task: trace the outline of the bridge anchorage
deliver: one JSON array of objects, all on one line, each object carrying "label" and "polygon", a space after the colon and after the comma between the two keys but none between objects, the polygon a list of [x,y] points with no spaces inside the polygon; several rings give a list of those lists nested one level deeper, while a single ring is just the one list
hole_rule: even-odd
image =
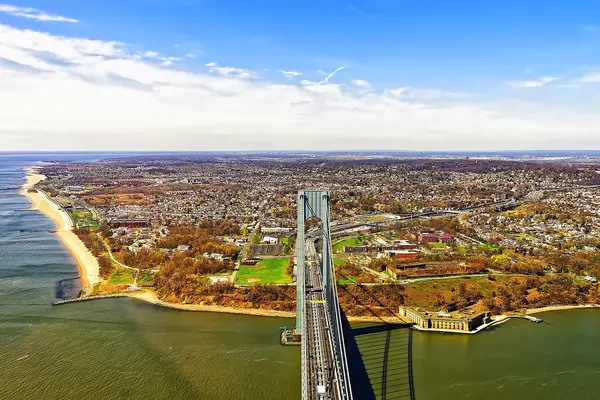
[{"label": "bridge anchorage", "polygon": [[[353,399],[343,331],[340,306],[338,299],[330,236],[330,195],[328,191],[303,190],[298,192],[298,214],[296,255],[297,259],[296,275],[297,295],[296,326],[294,330],[285,330],[282,334],[282,344],[301,344],[302,374],[302,400],[338,399],[349,400]],[[319,227],[305,232],[305,224],[307,220],[315,217],[321,220]]]}]

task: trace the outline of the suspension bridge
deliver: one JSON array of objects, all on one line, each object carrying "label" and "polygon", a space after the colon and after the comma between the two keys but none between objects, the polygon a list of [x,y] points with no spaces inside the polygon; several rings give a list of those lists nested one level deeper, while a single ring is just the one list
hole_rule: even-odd
[{"label": "suspension bridge", "polygon": [[[298,192],[297,259],[297,297],[296,326],[292,336],[301,341],[302,377],[302,400],[323,399],[353,399],[347,356],[344,339],[340,306],[338,299],[335,275],[333,264],[330,231],[330,195],[328,191],[307,190]],[[305,227],[308,219],[318,218],[320,222],[319,227],[305,232]]]}]

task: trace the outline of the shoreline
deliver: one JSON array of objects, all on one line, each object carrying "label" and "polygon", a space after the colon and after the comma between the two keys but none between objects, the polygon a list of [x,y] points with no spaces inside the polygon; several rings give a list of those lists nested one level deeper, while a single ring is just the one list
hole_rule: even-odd
[{"label": "shoreline", "polygon": [[[158,299],[156,292],[148,290],[143,291],[120,292],[112,294],[82,297],[64,301],[59,301],[52,304],[65,304],[75,302],[88,301],[101,299],[126,297],[142,301],[146,303],[161,307],[182,311],[203,312],[210,312],[243,315],[286,318],[295,318],[295,312],[291,311],[283,311],[247,308],[238,308],[215,305],[172,303],[165,302]],[[473,331],[467,332],[451,330],[437,329],[422,329],[415,327],[412,328],[422,332],[445,333],[453,333],[474,334],[486,331],[490,328],[503,324],[514,318],[521,318],[526,315],[555,311],[564,311],[578,309],[600,309],[600,304],[586,304],[580,305],[550,306],[527,310],[525,314],[504,314],[495,316],[491,322]],[[377,323],[400,324],[411,324],[407,321],[404,321],[400,316],[390,317],[347,316],[348,322],[362,322]]]},{"label": "shoreline", "polygon": [[100,281],[99,274],[99,265],[97,259],[86,247],[73,231],[71,220],[64,210],[61,208],[42,191],[35,189],[36,184],[46,179],[44,175],[39,174],[37,169],[31,167],[26,169],[27,172],[26,181],[22,186],[19,194],[27,197],[32,205],[31,210],[38,210],[53,221],[56,225],[56,234],[61,240],[63,244],[75,259],[77,268],[82,282],[82,291]]},{"label": "shoreline", "polygon": [[[295,318],[296,314],[294,311],[283,311],[247,308],[238,308],[214,305],[170,303],[159,300],[155,292],[147,290],[143,291],[122,292],[103,295],[83,297],[69,300],[55,302],[54,304],[68,304],[76,302],[115,298],[122,298],[126,297],[142,301],[146,303],[161,307],[182,311],[201,312],[209,312],[267,317],[290,318]],[[398,317],[383,317],[347,316],[348,322],[370,322],[400,324],[405,324],[407,323]]]},{"label": "shoreline", "polygon": [[600,304],[583,304],[581,305],[563,305],[565,306],[558,305],[529,309],[525,311],[525,315],[539,314],[540,313],[555,311],[562,311],[578,309],[593,309],[600,308]]}]

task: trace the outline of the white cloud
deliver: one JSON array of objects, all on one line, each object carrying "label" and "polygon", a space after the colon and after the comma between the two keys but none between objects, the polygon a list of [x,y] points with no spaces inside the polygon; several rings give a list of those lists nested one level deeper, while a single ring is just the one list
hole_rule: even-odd
[{"label": "white cloud", "polygon": [[215,62],[211,62],[204,65],[209,68],[209,73],[226,77],[230,77],[234,78],[243,79],[257,78],[256,74],[248,70],[234,67],[226,67],[220,66]]},{"label": "white cloud", "polygon": [[148,59],[160,61],[163,66],[171,66],[173,65],[175,61],[179,61],[183,59],[185,57],[161,56],[159,52],[153,51],[146,51],[146,52],[142,54],[138,54],[138,56]]},{"label": "white cloud", "polygon": [[353,80],[352,83],[356,86],[363,89],[372,89],[372,86],[368,81],[364,80]]},{"label": "white cloud", "polygon": [[574,84],[570,83],[571,84],[559,84],[555,85],[556,87],[567,88],[578,88],[582,86],[578,84]]},{"label": "white cloud", "polygon": [[159,57],[159,53],[154,51],[148,51],[143,54],[143,55],[148,58],[157,58]]},{"label": "white cloud", "polygon": [[209,73],[213,73],[218,75],[234,77],[243,79],[247,79],[253,77],[253,74],[247,70],[234,67],[226,67],[214,66],[209,69]]},{"label": "white cloud", "polygon": [[14,16],[37,20],[47,22],[59,22],[74,23],[78,23],[79,21],[75,19],[57,15],[49,14],[43,11],[37,9],[26,7],[21,7],[12,5],[4,4],[0,4],[0,12],[8,14]]},{"label": "white cloud", "polygon": [[388,93],[395,97],[401,97],[406,94],[406,92],[411,88],[405,87],[400,87],[400,88],[388,90]]},{"label": "white cloud", "polygon": [[285,76],[286,78],[291,79],[302,75],[302,73],[298,71],[291,71],[279,70],[276,72],[279,72]]},{"label": "white cloud", "polygon": [[583,83],[600,83],[600,74],[589,74],[591,75],[587,75],[580,78],[580,81]]},{"label": "white cloud", "polygon": [[573,148],[574,143],[583,148],[600,148],[600,115],[515,101],[471,102],[466,98],[454,97],[443,103],[415,97],[416,89],[399,88],[356,96],[342,85],[330,83],[331,73],[324,81],[300,85],[271,83],[262,80],[230,79],[247,71],[230,67],[208,66],[213,72],[189,72],[162,65],[152,58],[140,57],[118,42],[107,42],[64,37],[0,25],[0,150],[83,149],[227,150],[242,149],[488,149],[510,148]]},{"label": "white cloud", "polygon": [[560,78],[549,76],[545,76],[537,79],[524,81],[512,81],[506,82],[507,85],[512,87],[527,88],[534,88],[544,86],[559,79]]}]

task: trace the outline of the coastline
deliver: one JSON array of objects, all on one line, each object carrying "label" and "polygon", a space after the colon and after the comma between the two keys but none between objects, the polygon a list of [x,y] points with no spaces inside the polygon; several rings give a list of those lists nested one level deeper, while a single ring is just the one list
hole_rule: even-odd
[{"label": "coastline", "polygon": [[[148,290],[144,291],[140,291],[122,292],[104,295],[92,296],[54,302],[54,305],[68,304],[76,302],[125,297],[131,298],[161,307],[184,311],[201,312],[211,312],[232,314],[284,318],[295,318],[296,313],[292,311],[282,311],[247,308],[237,308],[214,305],[170,303],[159,300],[155,292]],[[381,317],[347,316],[349,322],[369,322],[399,324],[405,324],[407,323],[398,317]]]},{"label": "coastline", "polygon": [[42,191],[35,189],[36,184],[46,179],[44,175],[39,174],[37,169],[28,167],[26,181],[21,188],[20,194],[27,197],[32,205],[31,210],[37,210],[41,212],[53,221],[56,225],[56,233],[66,247],[75,259],[82,283],[82,289],[92,286],[100,281],[99,274],[99,265],[97,260],[73,231],[71,220],[64,210],[63,210]]},{"label": "coastline", "polygon": [[145,292],[122,293],[128,297],[129,297],[162,307],[186,311],[217,312],[221,313],[238,314],[275,317],[290,318],[295,318],[295,312],[257,309],[249,309],[237,308],[214,305],[191,304],[175,303],[169,303],[159,300],[155,292],[151,291],[144,291]]},{"label": "coastline", "polygon": [[[123,293],[125,296],[144,301],[148,303],[163,307],[180,310],[189,311],[212,312],[247,315],[288,318],[295,318],[297,314],[293,311],[282,311],[258,309],[246,308],[237,308],[214,305],[186,304],[174,303],[169,303],[159,300],[155,292],[149,291],[142,292]],[[406,322],[397,317],[381,317],[347,316],[348,322],[371,322],[386,323],[405,324]]]},{"label": "coastline", "polygon": [[600,304],[584,304],[580,305],[567,305],[563,306],[557,305],[553,306],[549,306],[538,308],[529,309],[525,311],[525,315],[537,314],[546,312],[557,311],[561,311],[577,309],[589,309],[600,308]]},{"label": "coastline", "polygon": [[[289,311],[282,311],[246,308],[237,308],[214,305],[171,303],[165,302],[158,299],[156,292],[149,290],[139,291],[122,292],[104,295],[92,296],[54,302],[53,305],[65,304],[75,302],[103,299],[125,297],[136,299],[157,306],[176,310],[198,312],[210,312],[257,316],[287,318],[295,318],[295,312]],[[490,323],[483,325],[476,330],[467,332],[453,330],[437,329],[423,329],[413,326],[413,329],[424,332],[453,333],[474,334],[485,331],[492,327],[503,324],[514,318],[521,318],[525,315],[554,311],[563,311],[577,309],[591,309],[600,308],[600,304],[587,304],[583,305],[557,306],[549,306],[541,308],[526,310],[526,314],[504,314],[495,316]],[[410,322],[403,320],[400,316],[391,317],[347,316],[349,322],[387,323],[390,324],[410,324]]]}]

